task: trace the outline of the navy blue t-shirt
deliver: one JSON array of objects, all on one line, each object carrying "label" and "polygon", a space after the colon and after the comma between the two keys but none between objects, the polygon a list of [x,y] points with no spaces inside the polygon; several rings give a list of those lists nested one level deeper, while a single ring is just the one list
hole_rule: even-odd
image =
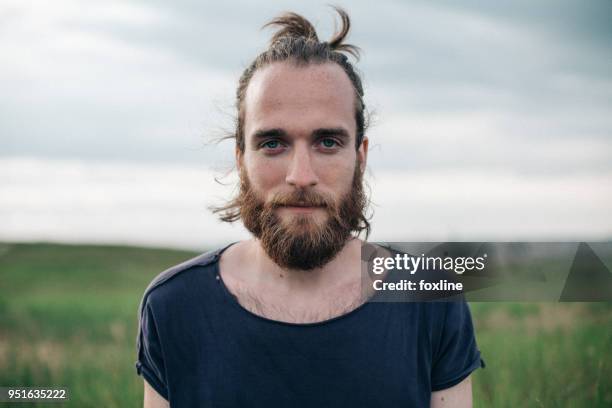
[{"label": "navy blue t-shirt", "polygon": [[298,324],[275,321],[257,315],[242,307],[225,286],[219,275],[218,261],[223,249],[201,255],[167,270],[156,277],[146,290],[140,306],[137,371],[161,395],[169,401],[171,407],[260,407],[281,406],[304,407],[341,406],[374,407],[428,407],[432,391],[445,389],[459,383],[478,367],[484,367],[476,342],[469,307],[465,301],[435,302],[367,302],[347,314],[318,323]]}]

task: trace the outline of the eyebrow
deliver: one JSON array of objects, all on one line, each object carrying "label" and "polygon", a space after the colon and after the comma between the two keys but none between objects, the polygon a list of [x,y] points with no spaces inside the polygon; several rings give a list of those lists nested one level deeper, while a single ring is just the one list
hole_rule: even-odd
[{"label": "eyebrow", "polygon": [[255,132],[253,136],[254,139],[262,139],[272,137],[283,137],[287,135],[287,134],[283,129],[277,128],[274,128],[270,129],[262,129]]},{"label": "eyebrow", "polygon": [[[336,128],[320,128],[313,131],[311,135],[315,138],[330,136],[338,137],[344,139],[349,139],[349,134],[347,130],[343,128],[340,127]],[[270,129],[260,129],[254,133],[253,138],[257,140],[266,138],[275,137],[285,137],[288,135],[286,131],[280,128],[272,128]]]},{"label": "eyebrow", "polygon": [[312,134],[313,136],[318,137],[333,136],[338,137],[342,139],[349,139],[349,134],[347,130],[343,128],[319,128],[321,129],[316,129]]}]

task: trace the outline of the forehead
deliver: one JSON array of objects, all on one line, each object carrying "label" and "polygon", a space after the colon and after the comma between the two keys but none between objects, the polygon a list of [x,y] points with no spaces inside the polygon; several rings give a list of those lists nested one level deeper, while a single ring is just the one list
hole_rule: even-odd
[{"label": "forehead", "polygon": [[355,92],[348,76],[340,66],[334,63],[313,63],[306,65],[297,65],[292,62],[277,62],[259,69],[252,78],[246,92],[244,103],[245,134],[249,135],[252,131],[268,127],[295,127],[295,131],[324,127],[345,127],[349,134],[354,135],[356,126],[355,121]]}]

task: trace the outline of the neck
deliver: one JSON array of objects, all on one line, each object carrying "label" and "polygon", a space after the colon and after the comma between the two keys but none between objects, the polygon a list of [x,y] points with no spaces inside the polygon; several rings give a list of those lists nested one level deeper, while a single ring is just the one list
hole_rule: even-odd
[{"label": "neck", "polygon": [[263,286],[272,286],[287,292],[310,292],[325,288],[358,282],[360,277],[361,240],[351,237],[340,251],[332,260],[322,267],[309,270],[303,270],[283,268],[276,264],[266,253],[259,240],[255,239],[249,241],[246,249],[249,254],[251,275],[254,283]]},{"label": "neck", "polygon": [[363,245],[372,246],[357,239],[350,239],[333,260],[321,268],[310,270],[294,270],[281,268],[270,259],[257,240],[253,239],[230,246],[221,256],[219,270],[225,284],[243,307],[256,314],[275,320],[297,323],[309,323],[322,321],[344,314],[360,305],[371,295],[372,291],[362,292],[361,272],[361,250]]}]

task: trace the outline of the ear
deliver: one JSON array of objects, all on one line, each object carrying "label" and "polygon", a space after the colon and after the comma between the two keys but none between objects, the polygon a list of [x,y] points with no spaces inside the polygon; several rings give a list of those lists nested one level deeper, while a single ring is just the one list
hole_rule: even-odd
[{"label": "ear", "polygon": [[365,171],[367,163],[368,147],[369,143],[369,139],[365,135],[362,141],[362,142],[357,151],[357,155],[359,160],[361,173],[363,174]]},{"label": "ear", "polygon": [[240,149],[238,145],[236,143],[235,149],[235,153],[236,167],[240,175],[243,163],[242,162],[243,158],[243,154]]}]

